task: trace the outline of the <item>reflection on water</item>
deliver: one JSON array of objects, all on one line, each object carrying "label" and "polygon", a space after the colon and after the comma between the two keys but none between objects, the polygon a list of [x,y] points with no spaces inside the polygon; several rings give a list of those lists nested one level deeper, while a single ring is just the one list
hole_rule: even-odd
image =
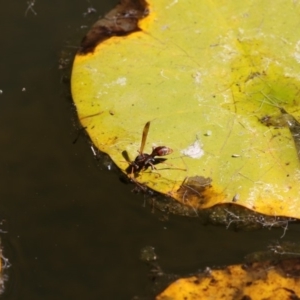
[{"label": "reflection on water", "polygon": [[[110,172],[100,163],[95,160],[87,140],[81,137],[73,144],[77,134],[73,103],[66,96],[62,75],[59,69],[59,55],[62,50],[75,50],[88,25],[112,6],[114,1],[96,4],[89,1],[36,1],[32,7],[36,16],[28,6],[31,1],[19,1],[7,1],[1,6],[0,15],[2,45],[1,49],[0,98],[1,175],[0,188],[1,193],[0,220],[5,219],[6,234],[0,233],[5,254],[12,265],[7,271],[9,278],[3,299],[63,299],[130,299],[135,295],[146,295],[148,286],[147,269],[139,258],[140,250],[147,246],[154,247],[163,271],[169,273],[188,273],[204,267],[236,262],[240,262],[247,253],[264,249],[271,239],[279,240],[283,230],[248,232],[234,232],[221,227],[203,226],[196,220],[170,216],[168,220],[161,220],[158,213],[143,205],[143,196],[131,193],[132,187],[119,182],[117,172]],[[286,232],[285,239],[296,239],[299,233],[299,227],[295,226]],[[98,12],[89,11],[89,7],[95,8]]]}]

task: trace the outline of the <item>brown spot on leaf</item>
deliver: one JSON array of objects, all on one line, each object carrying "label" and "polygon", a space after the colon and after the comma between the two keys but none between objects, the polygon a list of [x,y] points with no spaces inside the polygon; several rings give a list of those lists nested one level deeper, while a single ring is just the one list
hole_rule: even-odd
[{"label": "brown spot on leaf", "polygon": [[207,198],[207,191],[211,189],[211,184],[212,180],[210,178],[206,178],[202,176],[195,176],[191,177],[187,177],[183,182],[180,187],[178,191],[178,195],[182,198],[182,202],[185,203],[187,199],[190,203],[198,203],[200,206],[206,203],[208,199]]},{"label": "brown spot on leaf", "polygon": [[148,5],[145,0],[121,0],[119,4],[101,19],[96,22],[89,31],[83,39],[78,54],[85,54],[92,53],[97,45],[113,36],[124,36],[129,34],[141,30],[138,26],[138,22],[149,14]]},{"label": "brown spot on leaf", "polygon": [[240,299],[243,300],[250,300],[253,298],[249,297],[251,296],[245,295]]},{"label": "brown spot on leaf", "polygon": [[298,300],[300,299],[295,292],[295,291],[292,290],[284,287],[282,288],[289,293],[289,298],[287,299],[294,300]]},{"label": "brown spot on leaf", "polygon": [[278,266],[276,267],[279,269],[277,270],[282,272],[283,276],[286,276],[295,278],[299,278],[300,276],[300,259],[286,259],[288,260],[283,260],[279,262]]}]

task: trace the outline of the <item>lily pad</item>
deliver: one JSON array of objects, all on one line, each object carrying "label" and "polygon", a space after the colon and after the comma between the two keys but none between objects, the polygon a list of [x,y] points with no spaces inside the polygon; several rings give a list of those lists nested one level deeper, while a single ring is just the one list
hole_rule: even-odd
[{"label": "lily pad", "polygon": [[[300,4],[295,1],[257,1],[251,0],[226,2],[222,1],[180,1],[152,0],[147,3],[143,1],[125,1],[103,19],[97,22],[84,39],[80,50],[75,58],[72,75],[72,92],[80,121],[99,150],[109,154],[118,167],[132,180],[141,186],[149,187],[197,210],[224,203],[233,203],[266,215],[299,218],[300,180],[298,137],[300,133],[299,119],[300,65],[300,40],[296,31],[299,26]],[[151,125],[143,152],[151,155],[152,147],[165,146],[173,150],[164,163],[156,158],[144,168],[128,171],[129,163],[123,158],[126,152],[133,162],[140,149],[144,126],[149,121]]]},{"label": "lily pad", "polygon": [[216,269],[214,270],[207,268],[205,272],[192,277],[180,279],[174,282],[164,291],[156,297],[156,300],[169,300],[184,299],[188,300],[197,299],[280,299],[296,299],[300,296],[299,266],[300,260],[296,258],[293,259],[283,260],[277,262],[267,261],[250,263],[246,265],[235,265],[229,266],[223,269]]}]

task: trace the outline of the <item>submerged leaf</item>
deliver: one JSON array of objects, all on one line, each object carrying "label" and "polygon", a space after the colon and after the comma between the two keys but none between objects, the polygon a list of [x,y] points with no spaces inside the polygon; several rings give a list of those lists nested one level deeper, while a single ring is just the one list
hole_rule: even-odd
[{"label": "submerged leaf", "polygon": [[156,297],[156,300],[177,300],[186,299],[184,300],[201,299],[254,299],[258,300],[275,299],[287,300],[294,299],[299,299],[300,295],[300,259],[291,259],[277,262],[270,261],[250,263],[246,265],[235,265],[229,266],[223,269],[215,270],[207,269],[205,273],[193,277],[180,279],[171,284],[166,290]]}]

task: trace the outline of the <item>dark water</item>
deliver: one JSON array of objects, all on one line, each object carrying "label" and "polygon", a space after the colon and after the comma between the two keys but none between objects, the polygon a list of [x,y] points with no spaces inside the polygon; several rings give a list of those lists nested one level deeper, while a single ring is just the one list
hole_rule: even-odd
[{"label": "dark water", "polygon": [[154,246],[159,257],[161,266],[165,272],[187,274],[208,266],[242,262],[245,255],[253,251],[264,250],[272,240],[298,240],[300,226],[290,226],[284,238],[280,238],[283,233],[282,229],[247,232],[235,232],[222,227],[202,226],[195,220],[171,216],[168,221],[161,221],[158,213],[152,212],[150,207],[144,207],[143,196],[132,194],[131,187],[120,182],[116,173],[109,171],[93,157],[90,146],[84,137],[72,144],[77,135],[76,120],[72,103],[66,95],[66,88],[62,81],[63,73],[57,68],[61,50],[70,51],[76,47],[87,29],[80,27],[91,24],[97,17],[110,9],[116,1],[92,3],[97,10],[96,14],[84,18],[83,14],[91,4],[83,0],[67,0],[37,1],[33,7],[37,15],[29,10],[26,17],[27,0],[0,0],[1,45],[0,100],[1,177],[0,184],[0,218],[6,220],[2,228],[9,232],[1,235],[4,253],[12,265],[6,272],[9,277],[2,299],[65,299],[130,299],[136,295],[147,295],[151,287],[145,264],[138,259],[142,247],[149,245]]}]

